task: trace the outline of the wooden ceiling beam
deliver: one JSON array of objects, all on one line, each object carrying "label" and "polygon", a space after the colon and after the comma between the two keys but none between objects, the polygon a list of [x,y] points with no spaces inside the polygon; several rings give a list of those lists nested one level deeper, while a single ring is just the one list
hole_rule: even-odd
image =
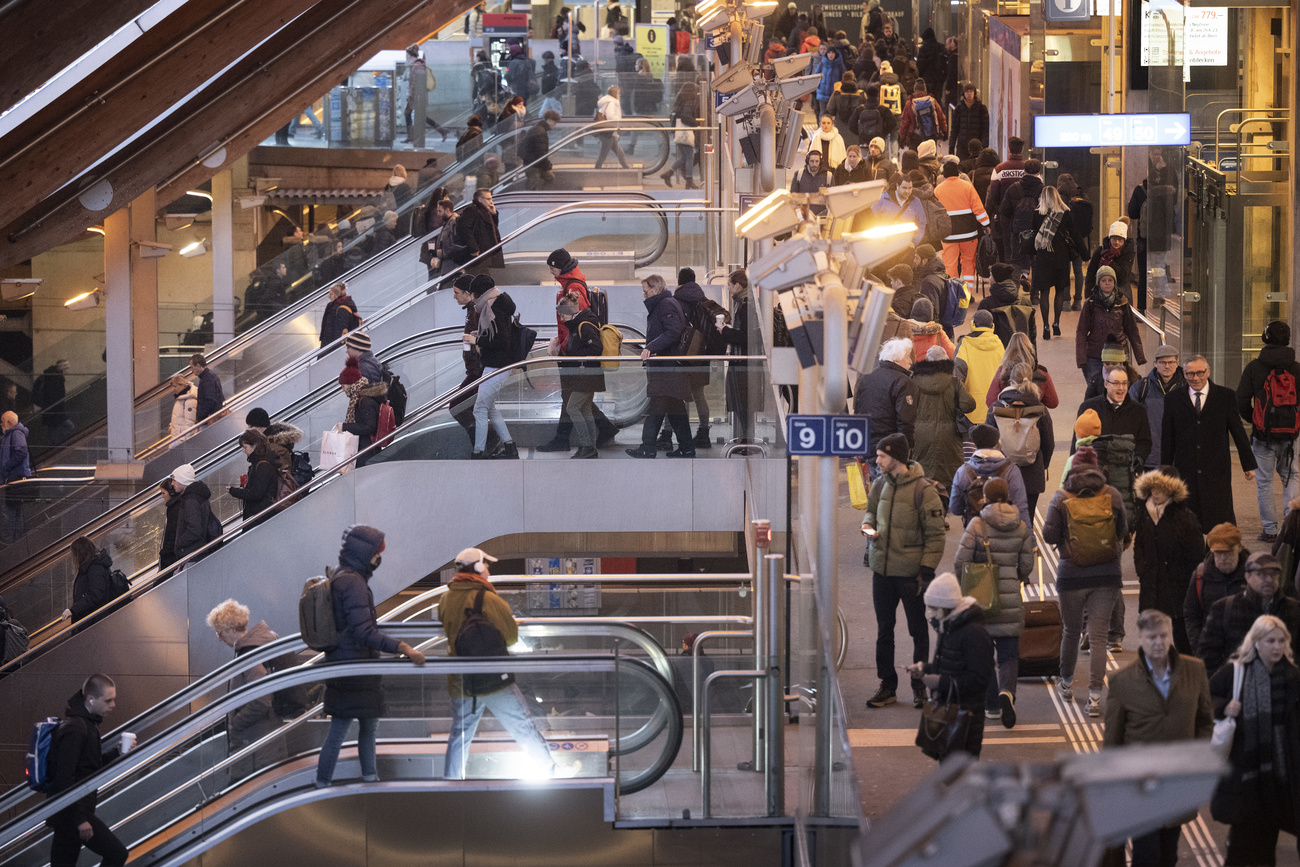
[{"label": "wooden ceiling beam", "polygon": [[232,0],[191,0],[13,132],[0,139],[0,188],[7,192],[0,200],[0,225],[16,218],[73,179],[202,85],[214,72],[227,66],[252,47],[276,32],[314,4],[317,0]]},{"label": "wooden ceiling beam", "polygon": [[[240,62],[177,113],[164,128],[152,132],[83,174],[82,178],[0,229],[0,269],[74,238],[152,186],[174,179],[168,190],[199,182],[242,156],[306,104],[356,69],[379,50],[414,39],[472,8],[474,0],[322,0],[264,44],[257,54]],[[102,210],[91,212],[68,191],[81,189],[83,182],[101,179],[112,187],[112,199]],[[219,145],[226,147],[225,161],[212,167],[199,166],[199,160]],[[160,190],[159,204],[172,198]]]},{"label": "wooden ceiling beam", "polygon": [[63,0],[56,2],[36,0],[6,4],[0,12],[0,32],[5,36],[0,42],[0,112],[7,110],[70,64],[151,6],[155,0]]}]

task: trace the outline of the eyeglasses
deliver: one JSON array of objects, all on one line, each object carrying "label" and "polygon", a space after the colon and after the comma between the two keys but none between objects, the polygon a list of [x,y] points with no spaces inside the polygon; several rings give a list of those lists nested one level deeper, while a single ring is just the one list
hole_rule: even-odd
[{"label": "eyeglasses", "polygon": [[1127,387],[1128,383],[1127,379],[1122,380],[1107,380],[1107,385],[1118,386],[1123,387]]},{"label": "eyeglasses", "polygon": [[1195,370],[1185,369],[1185,376],[1189,378],[1199,378],[1209,376],[1209,369],[1201,370]]}]

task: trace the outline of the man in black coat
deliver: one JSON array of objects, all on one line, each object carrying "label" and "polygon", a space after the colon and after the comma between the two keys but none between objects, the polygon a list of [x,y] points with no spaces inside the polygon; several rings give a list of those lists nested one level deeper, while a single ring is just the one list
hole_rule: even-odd
[{"label": "man in black coat", "polygon": [[[470,250],[470,263],[465,271],[475,275],[488,275],[491,268],[503,268],[505,264],[503,253],[500,247],[499,216],[494,204],[491,189],[477,189],[472,202],[461,213],[458,222],[458,233],[461,245]],[[488,255],[479,258],[484,252]]]},{"label": "man in black coat", "polygon": [[521,163],[525,166],[529,189],[549,189],[554,180],[552,162],[546,157],[550,150],[549,133],[557,125],[561,118],[560,114],[551,108],[544,113],[542,119],[525,134],[519,145],[518,151]]},{"label": "man in black coat", "polygon": [[[1113,383],[1109,377],[1105,382],[1105,393],[1082,402],[1077,409],[1076,418],[1089,409],[1093,409],[1101,422],[1101,436],[1112,435],[1119,436],[1130,435],[1134,436],[1134,455],[1143,465],[1152,447],[1152,441],[1149,422],[1145,408],[1129,397],[1127,375],[1116,370]],[[1070,451],[1072,455],[1076,448],[1075,438],[1072,434]]]},{"label": "man in black coat", "polygon": [[1282,569],[1278,560],[1269,553],[1261,552],[1250,556],[1245,565],[1246,588],[1235,594],[1222,598],[1211,606],[1207,615],[1204,629],[1199,638],[1198,655],[1204,660],[1207,670],[1218,670],[1237,649],[1258,617],[1266,614],[1278,617],[1286,624],[1291,634],[1292,649],[1300,639],[1300,602],[1288,596],[1281,591]]},{"label": "man in black coat", "polygon": [[216,374],[209,369],[206,359],[202,354],[196,353],[190,357],[190,366],[193,373],[197,378],[198,393],[196,418],[196,422],[201,422],[224,407],[224,395],[220,381]]},{"label": "man in black coat", "polygon": [[[1285,394],[1288,376],[1292,390],[1300,386],[1300,363],[1296,362],[1294,349],[1289,346],[1291,332],[1287,323],[1276,319],[1268,324],[1262,335],[1264,345],[1257,357],[1245,367],[1236,391],[1237,409],[1243,420],[1252,423],[1251,447],[1258,466],[1256,478],[1257,498],[1262,525],[1259,541],[1274,542],[1294,500],[1300,493],[1300,474],[1297,470],[1295,447],[1297,435],[1293,430],[1296,420],[1296,407],[1275,399]],[[1273,491],[1274,472],[1282,479],[1284,514],[1279,522]],[[1255,407],[1259,406],[1260,424],[1256,424]]]},{"label": "man in black coat", "polygon": [[210,533],[214,522],[210,504],[211,490],[204,481],[196,479],[194,467],[190,464],[184,464],[175,469],[171,476],[172,487],[180,503],[178,507],[174,548],[175,559],[179,560],[198,550],[214,538]]},{"label": "man in black coat", "polygon": [[677,438],[678,448],[666,454],[670,457],[695,457],[695,449],[685,402],[691,398],[691,390],[686,371],[681,370],[675,361],[658,362],[650,360],[655,356],[672,356],[678,354],[678,343],[687,321],[681,304],[666,286],[662,276],[654,273],[641,281],[647,316],[646,341],[640,358],[647,368],[646,376],[649,406],[642,433],[642,446],[625,451],[634,458],[655,458],[657,454],[656,439],[666,416]]},{"label": "man in black coat", "polygon": [[[116,691],[114,682],[105,674],[94,674],[85,683],[82,689],[68,701],[65,717],[56,730],[50,747],[51,771],[49,797],[53,798],[101,770],[106,758],[115,758],[119,750],[111,749],[106,757],[102,747],[99,728],[104,716],[115,709]],[[51,867],[74,867],[83,846],[100,855],[103,867],[122,867],[128,859],[128,850],[105,823],[96,816],[97,792],[92,791],[49,819],[46,824],[53,830],[50,857]]]},{"label": "man in black coat", "polygon": [[1183,365],[1188,388],[1177,390],[1166,396],[1162,433],[1162,460],[1173,465],[1187,483],[1189,491],[1188,504],[1199,517],[1204,532],[1223,522],[1237,523],[1233,506],[1229,443],[1229,436],[1235,442],[1242,468],[1248,481],[1254,481],[1256,462],[1245,434],[1233,390],[1210,382],[1210,366],[1204,356],[1195,355]]},{"label": "man in black coat", "polygon": [[950,153],[959,154],[958,145],[966,145],[971,139],[977,139],[986,147],[989,141],[989,113],[987,107],[978,99],[975,84],[967,82],[963,88],[961,101],[956,105],[950,127]]},{"label": "man in black coat", "polygon": [[[339,567],[330,575],[334,617],[339,633],[337,646],[325,654],[326,663],[378,659],[382,653],[401,654],[420,666],[424,664],[425,656],[410,645],[380,631],[377,624],[374,599],[369,582],[386,546],[384,532],[366,525],[353,525],[345,530],[339,555]],[[378,720],[383,711],[383,691],[380,675],[327,680],[323,711],[331,717],[330,728],[320,749],[315,784],[318,789],[331,786],[339,751],[354,719],[358,721],[358,756],[363,781],[378,782],[376,759],[376,736]]]},{"label": "man in black coat", "polygon": [[1245,565],[1251,554],[1243,547],[1240,531],[1235,525],[1225,523],[1214,527],[1206,537],[1207,554],[1193,572],[1184,601],[1184,623],[1189,646],[1194,653],[1198,648],[1207,613],[1214,603],[1226,596],[1234,595],[1245,588]]},{"label": "man in black coat", "polygon": [[912,342],[909,338],[896,338],[886,341],[881,347],[876,368],[860,378],[854,392],[854,414],[867,416],[870,420],[867,464],[873,479],[880,474],[875,464],[875,455],[878,445],[883,438],[894,433],[901,433],[907,438],[909,449],[914,446],[918,399],[918,392],[911,378],[911,368],[914,360]]}]

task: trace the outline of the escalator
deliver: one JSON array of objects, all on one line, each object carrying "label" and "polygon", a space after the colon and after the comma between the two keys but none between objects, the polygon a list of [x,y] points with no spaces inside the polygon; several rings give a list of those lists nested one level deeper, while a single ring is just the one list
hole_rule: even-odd
[{"label": "escalator", "polygon": [[[387,600],[450,560],[464,546],[519,532],[733,532],[743,525],[746,505],[735,497],[719,503],[713,492],[740,488],[757,473],[769,476],[766,495],[784,502],[783,459],[752,462],[725,460],[722,449],[693,461],[618,461],[617,470],[601,461],[533,460],[476,462],[440,459],[467,455],[470,444],[451,413],[463,396],[456,388],[412,412],[389,446],[361,470],[323,470],[299,501],[248,530],[228,519],[222,543],[210,543],[202,558],[158,572],[153,561],[162,527],[159,501],[142,502],[118,523],[90,536],[97,545],[108,546],[114,532],[127,532],[134,566],[132,599],[107,606],[96,618],[62,630],[0,672],[0,701],[15,711],[0,719],[0,739],[22,744],[27,723],[57,707],[91,669],[109,670],[118,681],[124,714],[145,709],[221,664],[207,630],[193,629],[216,604],[233,595],[263,614],[273,628],[291,632],[301,582],[336,559],[338,533],[350,523],[371,523],[389,534],[384,567],[370,581],[376,600]],[[537,443],[549,435],[559,409],[555,359],[541,358],[515,364],[492,374],[508,378],[499,403],[511,425]],[[639,417],[644,408],[644,372],[636,361],[607,372],[607,392],[601,396],[606,414],[618,422]],[[63,553],[26,578],[38,605],[44,592],[51,613],[65,603],[71,567]],[[233,483],[244,464],[241,454],[226,453],[206,475],[216,492]],[[222,516],[235,514],[236,502],[218,495],[214,506]],[[586,490],[581,510],[556,492]],[[10,783],[17,773],[16,760],[0,769]],[[339,392],[329,386],[319,398],[322,407]],[[340,413],[336,411],[317,424],[331,425]],[[623,456],[618,448],[606,450],[606,457]],[[314,404],[302,411],[325,413]]]},{"label": "escalator", "polygon": [[[9,794],[3,801],[7,821],[0,833],[0,859],[8,865],[48,865],[49,838],[44,819],[93,789],[99,792],[98,814],[132,850],[133,864],[179,864],[279,812],[316,800],[363,792],[382,794],[546,786],[595,788],[606,792],[605,803],[653,784],[673,763],[681,744],[684,719],[659,647],[633,628],[573,625],[558,631],[566,643],[596,645],[597,650],[546,653],[546,638],[525,624],[521,629],[535,651],[509,661],[522,689],[544,713],[548,739],[566,774],[564,781],[532,782],[538,770],[523,765],[513,743],[484,726],[475,741],[464,781],[441,780],[442,756],[451,722],[445,675],[501,669],[501,662],[434,657],[423,668],[401,660],[306,665],[272,674],[222,695],[223,688],[250,667],[299,644],[292,638],[247,654],[196,690],[184,691],[192,698],[211,699],[193,712],[170,720],[157,715],[127,723],[146,730],[135,750],[49,802],[29,790]],[[251,702],[294,687],[311,687],[330,679],[382,674],[387,708],[379,726],[381,784],[357,784],[355,749],[346,743],[335,775],[336,786],[318,791],[313,785],[317,753],[328,726],[314,707],[243,747],[232,750],[225,729],[228,716]],[[392,634],[422,646],[436,646],[441,630],[427,625],[390,628]],[[174,715],[185,713],[179,701],[170,702]]]},{"label": "escalator", "polygon": [[[287,405],[307,391],[333,379],[342,364],[343,352],[337,345],[317,350],[316,332],[307,328],[314,313],[299,313],[294,332],[269,331],[241,338],[226,356],[210,358],[210,368],[219,374],[230,397],[226,407],[228,414],[188,433],[179,442],[164,438],[143,449],[137,456],[144,464],[141,484],[152,485],[181,463],[190,462],[244,431],[243,416],[253,405],[271,409]],[[630,198],[552,206],[553,197],[541,196],[542,203],[525,207],[542,212],[505,236],[502,244],[508,263],[506,271],[530,271],[526,276],[538,279],[550,250],[566,244],[579,253],[590,246],[631,247],[624,261],[628,269],[657,260],[669,246],[669,217],[646,195]],[[86,482],[84,467],[79,473],[73,465],[64,484],[41,478],[21,484],[36,487],[41,510],[29,516],[27,536],[0,551],[0,571],[11,571],[52,544],[69,537],[93,515],[102,513],[124,483]],[[386,309],[372,314],[364,303],[360,304],[375,347],[392,346],[406,339],[422,322],[463,322],[463,314],[449,292],[434,292],[424,279],[424,266],[415,261],[420,276],[386,285],[384,297],[398,296]],[[513,291],[522,316],[542,322],[553,317],[553,290],[524,287]],[[167,429],[171,394],[159,396],[137,411],[137,426],[150,438]],[[625,314],[623,321],[639,321],[645,315],[637,297],[610,315]],[[592,234],[592,211],[602,211],[600,235]],[[378,265],[370,277],[380,283],[389,270]]]},{"label": "escalator", "polygon": [[[313,245],[288,251],[260,267],[259,271],[274,271],[279,263],[286,263],[288,285],[283,288],[287,306],[258,315],[245,313],[238,323],[242,331],[235,339],[206,353],[228,394],[236,393],[317,348],[316,337],[329,286],[344,279],[367,317],[427,282],[426,270],[418,261],[420,244],[429,238],[406,237],[385,250],[372,250],[372,232],[368,227],[347,241],[338,259],[344,264],[324,274]],[[106,446],[104,417],[106,410],[103,376],[72,391],[58,405],[22,418],[31,431],[30,442],[36,463],[87,466],[104,457]],[[460,202],[465,178],[483,175],[484,164],[526,132],[526,128],[483,139],[473,151],[449,166],[435,182],[420,190],[399,208],[399,216],[405,223],[436,187],[445,186]],[[188,359],[163,362],[159,384],[136,397],[136,453],[165,444],[172,399],[166,378],[185,367]],[[557,155],[594,137],[586,128],[598,126],[588,121],[558,141],[553,150]],[[527,201],[518,178],[509,178],[493,188],[497,194],[511,193],[499,203],[507,210],[520,200]],[[657,120],[643,123],[649,134],[667,159],[667,138]],[[56,418],[67,418],[72,424],[71,433],[58,426]],[[57,428],[57,438],[48,435]]]}]

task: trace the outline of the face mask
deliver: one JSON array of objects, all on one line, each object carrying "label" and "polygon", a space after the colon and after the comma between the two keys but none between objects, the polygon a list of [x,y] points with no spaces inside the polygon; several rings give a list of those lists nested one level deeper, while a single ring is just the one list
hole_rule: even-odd
[{"label": "face mask", "polygon": [[382,561],[382,555],[376,555],[371,562],[373,568],[378,568]]}]

